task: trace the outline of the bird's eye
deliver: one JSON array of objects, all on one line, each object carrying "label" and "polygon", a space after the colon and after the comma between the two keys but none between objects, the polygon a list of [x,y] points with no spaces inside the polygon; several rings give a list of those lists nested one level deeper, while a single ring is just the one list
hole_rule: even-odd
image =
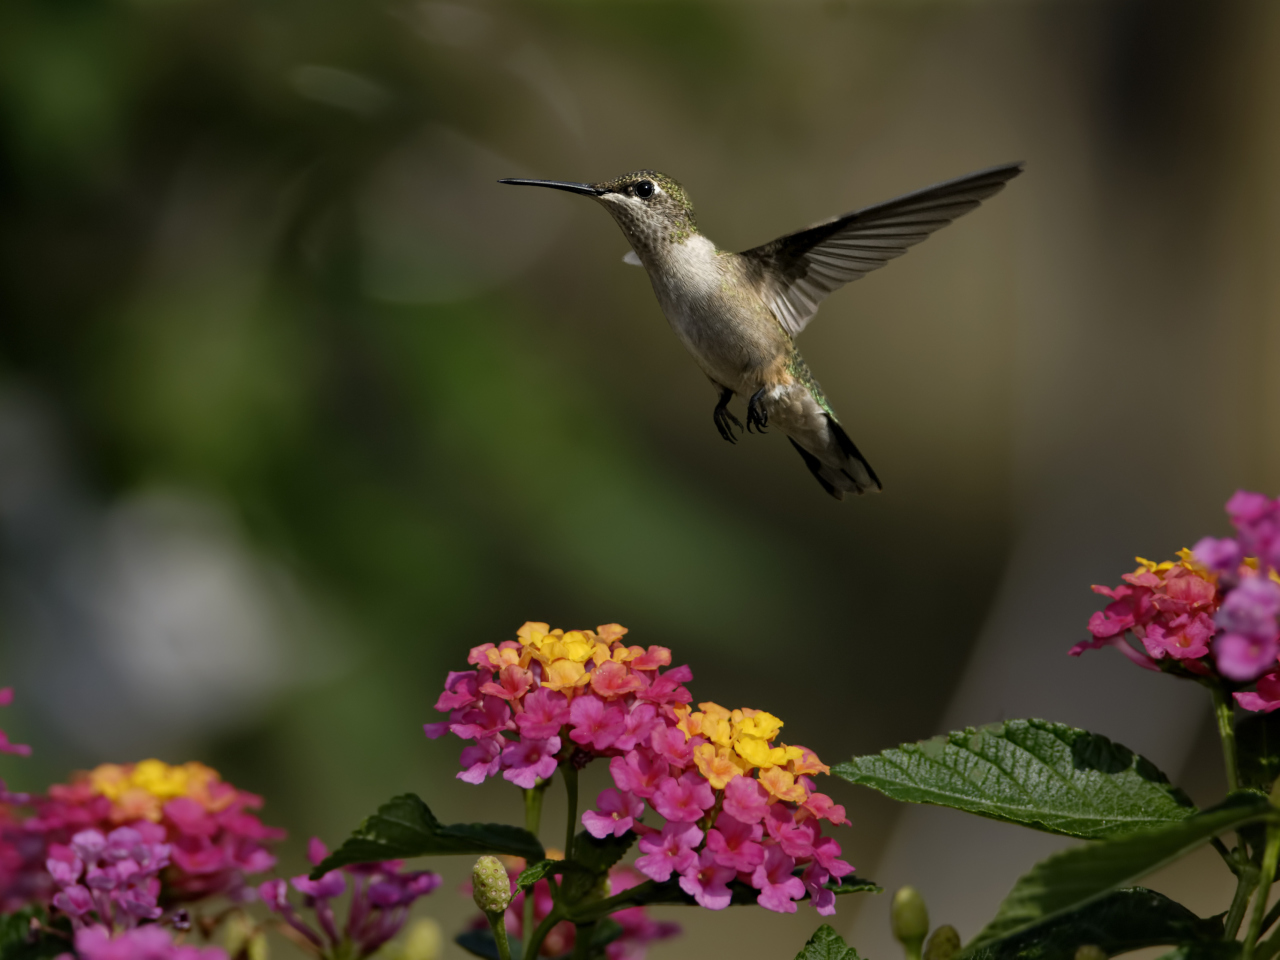
[{"label": "bird's eye", "polygon": [[642,180],[635,185],[634,189],[635,195],[641,199],[648,199],[654,194],[654,184],[650,181],[646,180]]}]

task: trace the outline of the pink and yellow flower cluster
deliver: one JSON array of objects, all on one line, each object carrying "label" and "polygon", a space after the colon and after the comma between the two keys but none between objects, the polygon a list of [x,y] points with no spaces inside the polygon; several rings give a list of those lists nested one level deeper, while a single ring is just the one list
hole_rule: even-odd
[{"label": "pink and yellow flower cluster", "polygon": [[[1216,630],[1213,618],[1222,602],[1216,575],[1197,562],[1190,550],[1182,549],[1177,561],[1155,562],[1138,557],[1139,566],[1133,573],[1122,575],[1123,583],[1113,588],[1094,584],[1093,591],[1113,600],[1104,609],[1091,615],[1088,628],[1094,639],[1076,645],[1069,653],[1078,656],[1087,649],[1114,646],[1139,665],[1149,669],[1160,670],[1158,661],[1166,660],[1190,674],[1205,676],[1211,674],[1210,643]],[[1141,643],[1143,650],[1136,649],[1123,639],[1129,632]]]},{"label": "pink and yellow flower cluster", "polygon": [[[1280,628],[1277,623],[1280,602],[1280,499],[1240,490],[1225,505],[1237,533],[1236,538],[1204,538],[1191,550],[1181,550],[1177,561],[1158,563],[1138,558],[1139,567],[1115,588],[1094,585],[1094,591],[1112,599],[1104,610],[1093,614],[1088,624],[1092,639],[1073,646],[1071,654],[1113,645],[1140,666],[1198,677],[1215,677],[1238,685],[1257,681],[1257,692],[1237,691],[1233,695],[1244,709],[1269,711],[1280,708]],[[1138,638],[1141,650],[1124,641],[1126,633]]]},{"label": "pink and yellow flower cluster", "polygon": [[[630,646],[621,640],[627,631],[617,624],[567,632],[527,622],[512,641],[475,647],[467,660],[475,669],[450,673],[436,709],[450,714],[449,721],[425,726],[429,737],[449,732],[475,743],[463,750],[461,779],[475,784],[497,774],[526,789],[550,778],[562,762],[581,768],[594,758],[607,758],[615,787],[604,790],[581,821],[592,836],[639,834],[637,870],[660,883],[678,876],[680,886],[701,905],[720,910],[731,903],[729,883],[736,880],[755,888],[762,907],[790,913],[807,892],[820,914],[834,914],[834,893],[825,885],[852,872],[835,840],[821,835],[820,822],[847,823],[843,808],[815,790],[812,775],[829,771],[808,748],[774,743],[784,723],[764,710],[729,710],[709,702],[692,709],[688,666],[672,668],[669,648]],[[665,818],[661,829],[642,822],[647,807]]]},{"label": "pink and yellow flower cluster", "polygon": [[276,859],[267,845],[282,838],[284,831],[264,825],[252,812],[263,804],[261,798],[224,782],[216,771],[197,762],[173,766],[154,759],[126,765],[106,764],[75,776],[69,784],[53,784],[46,795],[30,798],[36,814],[24,823],[25,829],[54,842],[68,842],[72,835],[84,830],[98,830],[107,833],[120,826],[135,826],[168,845],[170,864],[162,876],[165,901],[192,901],[223,892],[234,897],[243,891],[245,876],[271,869]]}]

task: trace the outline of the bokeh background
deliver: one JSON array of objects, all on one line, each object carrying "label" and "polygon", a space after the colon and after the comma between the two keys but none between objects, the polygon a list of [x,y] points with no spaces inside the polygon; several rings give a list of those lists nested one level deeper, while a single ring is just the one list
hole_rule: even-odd
[{"label": "bokeh background", "polygon": [[[1235,488],[1280,489],[1280,7],[1263,1],[827,0],[820,2],[344,2],[340,0],[7,0],[0,8],[0,500],[3,680],[19,692],[3,723],[36,756],[4,765],[9,784],[32,789],[107,759],[202,759],[266,798],[265,820],[289,827],[288,867],[313,832],[335,842],[390,794],[415,789],[446,819],[518,819],[518,790],[456,783],[457,742],[422,739],[442,678],[475,643],[505,639],[527,618],[568,627],[618,621],[692,665],[696,697],[769,709],[830,762],[963,725],[1028,714],[1093,726],[1146,753],[1204,800],[1222,789],[1204,702],[1172,680],[1135,671],[1115,655],[1066,658],[1096,601],[1087,588],[1225,527],[1220,505]],[[744,249],[815,220],[1014,158],[1029,167],[1005,192],[905,257],[829,299],[800,344],[844,422],[885,482],[884,495],[835,504],[777,434],[725,445],[710,422],[715,396],[670,331],[610,218],[581,197],[496,186],[502,175],[597,181],[643,166],[670,172],[690,189],[704,231],[725,249]],[[862,876],[923,889],[936,919],[975,933],[1015,877],[1053,843],[1024,831],[898,807],[868,792],[831,784],[855,823],[839,835]],[[678,912],[689,933],[653,954],[791,957],[818,921],[807,905],[796,914]],[[886,897],[843,900],[839,923],[864,955],[890,957]],[[1219,886],[1185,872],[1164,881],[1209,913],[1225,908]],[[422,906],[452,932],[469,910],[448,888]],[[552,792],[546,838],[557,837],[563,801]]]}]

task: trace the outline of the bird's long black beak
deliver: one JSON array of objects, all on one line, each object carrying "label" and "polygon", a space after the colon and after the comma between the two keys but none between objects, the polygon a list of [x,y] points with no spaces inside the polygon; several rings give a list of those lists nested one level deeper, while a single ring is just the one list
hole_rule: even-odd
[{"label": "bird's long black beak", "polygon": [[602,195],[605,191],[590,184],[547,180],[521,179],[500,179],[498,183],[517,185],[526,185],[552,188],[594,197]]}]

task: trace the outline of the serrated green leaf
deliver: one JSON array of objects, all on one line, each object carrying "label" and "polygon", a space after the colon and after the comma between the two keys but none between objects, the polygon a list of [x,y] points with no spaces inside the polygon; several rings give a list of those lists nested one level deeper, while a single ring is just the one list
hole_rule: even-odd
[{"label": "serrated green leaf", "polygon": [[1218,834],[1253,822],[1278,816],[1264,797],[1250,793],[1237,793],[1219,805],[1181,822],[1063,851],[1039,863],[1017,882],[994,918],[965,950],[966,956],[1004,940],[1021,935],[1042,924],[1078,911],[1116,888],[1124,886],[1201,846]]},{"label": "serrated green leaf", "polygon": [[572,863],[579,869],[564,876],[561,888],[561,899],[567,904],[571,905],[588,898],[603,899],[608,893],[607,876],[609,869],[621,860],[637,839],[635,832],[628,831],[619,838],[611,835],[597,839],[584,831],[575,836]]},{"label": "serrated green leaf", "polygon": [[441,824],[422,800],[414,794],[404,794],[389,801],[363,822],[343,844],[312,871],[311,876],[315,880],[325,873],[346,865],[428,855],[455,855],[508,854],[536,861],[546,858],[544,849],[535,836],[524,829],[504,824]]},{"label": "serrated green leaf", "polygon": [[815,932],[796,956],[795,960],[860,960],[856,950],[848,945],[838,933],[829,925],[823,924]]},{"label": "serrated green leaf", "polygon": [[1048,832],[1089,839],[1101,839],[1183,820],[1197,812],[1189,798],[1149,761],[1102,736],[1057,723],[1032,719],[1007,721],[980,728],[970,728],[839,764],[831,772],[851,782],[868,786],[900,801],[944,806]]},{"label": "serrated green leaf", "polygon": [[598,839],[583,831],[574,838],[573,861],[585,868],[596,873],[605,873],[625,856],[637,839],[637,835],[629,830],[619,837],[611,835]]},{"label": "serrated green leaf", "polygon": [[1113,891],[1078,910],[1032,929],[1022,935],[1009,938],[971,952],[969,960],[1072,960],[1079,946],[1094,945],[1110,956],[1142,948],[1194,941],[1220,941],[1224,932],[1221,917],[1202,919],[1183,906],[1155,891],[1136,887]]},{"label": "serrated green leaf", "polygon": [[[569,918],[578,923],[587,923],[629,907],[655,905],[679,905],[696,906],[696,900],[682,889],[675,878],[662,883],[649,880],[607,899],[594,901],[577,906],[568,912]],[[879,893],[882,889],[872,881],[846,878],[842,885],[836,886],[833,881],[824,885],[837,895],[860,893]],[[756,905],[759,891],[742,881],[734,880],[727,885],[731,893],[731,905]],[[807,892],[800,902],[809,898]]]}]

